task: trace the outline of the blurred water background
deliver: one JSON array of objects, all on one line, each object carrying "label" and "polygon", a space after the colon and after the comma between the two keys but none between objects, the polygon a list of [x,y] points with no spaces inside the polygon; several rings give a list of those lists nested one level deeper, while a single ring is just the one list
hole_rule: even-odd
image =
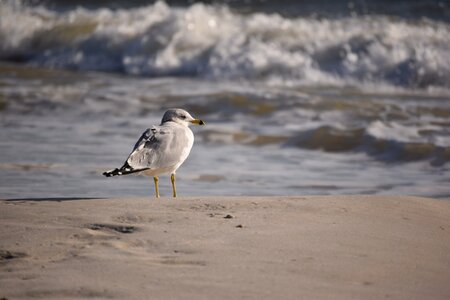
[{"label": "blurred water background", "polygon": [[[145,129],[159,123],[166,108],[181,107],[207,122],[207,126],[194,128],[196,142],[190,156],[178,173],[179,195],[280,195],[357,193],[370,194],[404,194],[450,198],[450,7],[447,1],[293,1],[135,1],[104,0],[99,1],[18,1],[0,0],[0,194],[3,198],[153,196],[153,181],[147,177],[137,176],[104,179],[100,172],[121,165],[137,139]],[[170,180],[163,176],[160,181],[162,195],[170,195]]]}]

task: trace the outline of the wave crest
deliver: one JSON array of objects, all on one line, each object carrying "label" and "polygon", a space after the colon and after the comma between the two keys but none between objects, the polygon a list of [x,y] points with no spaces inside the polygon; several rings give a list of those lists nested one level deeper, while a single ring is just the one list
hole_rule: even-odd
[{"label": "wave crest", "polygon": [[276,14],[255,13],[244,15],[231,11],[228,7],[197,4],[184,8],[171,7],[162,2],[139,8],[111,10],[107,9],[90,10],[79,8],[64,12],[57,12],[41,6],[33,7],[18,5],[13,0],[0,3],[0,59],[20,61],[47,67],[119,72],[147,76],[194,76],[217,79],[238,79],[263,80],[271,83],[291,84],[340,85],[373,83],[420,89],[441,88],[450,89],[450,26],[442,22],[427,20],[412,23],[408,21],[384,16],[368,16],[334,19],[296,18],[286,18]]}]

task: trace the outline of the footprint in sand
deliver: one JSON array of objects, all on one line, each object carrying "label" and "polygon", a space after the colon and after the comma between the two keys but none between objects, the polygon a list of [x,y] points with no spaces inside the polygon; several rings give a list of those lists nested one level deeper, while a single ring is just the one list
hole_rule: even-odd
[{"label": "footprint in sand", "polygon": [[86,227],[92,230],[112,231],[113,231],[121,233],[128,234],[132,233],[138,230],[136,226],[128,226],[113,224],[109,224],[93,223],[95,224],[90,224]]},{"label": "footprint in sand", "polygon": [[154,219],[150,217],[146,216],[137,215],[128,213],[126,214],[120,215],[113,218],[114,221],[120,223],[132,224],[141,223],[150,223],[154,221]]},{"label": "footprint in sand", "polygon": [[0,261],[7,261],[15,259],[22,258],[27,256],[27,254],[23,252],[18,252],[14,251],[4,250],[0,249]]},{"label": "footprint in sand", "polygon": [[196,211],[201,211],[205,212],[210,211],[222,211],[226,209],[227,207],[223,205],[219,204],[211,203],[203,203],[205,204],[201,204],[190,206],[190,209]]}]

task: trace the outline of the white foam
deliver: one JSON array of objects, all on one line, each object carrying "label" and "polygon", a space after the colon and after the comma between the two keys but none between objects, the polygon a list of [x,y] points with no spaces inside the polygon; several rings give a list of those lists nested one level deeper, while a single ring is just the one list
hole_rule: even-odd
[{"label": "white foam", "polygon": [[208,78],[253,79],[263,80],[275,85],[317,84],[322,85],[354,85],[397,86],[435,91],[450,89],[450,25],[431,20],[412,23],[404,20],[378,16],[357,17],[336,19],[286,18],[276,14],[255,13],[244,15],[231,11],[225,6],[212,6],[198,3],[185,8],[174,8],[161,1],[140,8],[112,10],[108,9],[90,10],[79,8],[62,13],[58,13],[43,7],[27,7],[14,1],[3,1],[0,5],[0,58],[18,57],[38,65],[89,70],[118,71],[132,74],[154,76],[171,75],[199,76]]},{"label": "white foam", "polygon": [[437,132],[442,132],[442,128],[428,124],[402,124],[395,122],[385,122],[378,120],[371,123],[368,127],[366,131],[368,134],[378,139],[385,140],[389,140],[406,143],[428,143],[443,147],[450,147],[450,137],[437,135],[427,136],[420,134],[421,131],[434,130]]}]

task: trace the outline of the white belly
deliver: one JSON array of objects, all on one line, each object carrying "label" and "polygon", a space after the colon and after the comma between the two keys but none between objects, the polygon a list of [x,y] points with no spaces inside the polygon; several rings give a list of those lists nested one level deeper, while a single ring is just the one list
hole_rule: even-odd
[{"label": "white belly", "polygon": [[185,146],[181,151],[179,155],[179,159],[177,159],[177,163],[173,165],[156,168],[149,169],[142,172],[142,174],[144,174],[148,176],[156,176],[160,174],[174,174],[178,168],[182,165],[189,155],[193,145],[194,140],[194,136],[192,132],[188,127],[184,131],[186,135],[186,138],[187,142]]}]

